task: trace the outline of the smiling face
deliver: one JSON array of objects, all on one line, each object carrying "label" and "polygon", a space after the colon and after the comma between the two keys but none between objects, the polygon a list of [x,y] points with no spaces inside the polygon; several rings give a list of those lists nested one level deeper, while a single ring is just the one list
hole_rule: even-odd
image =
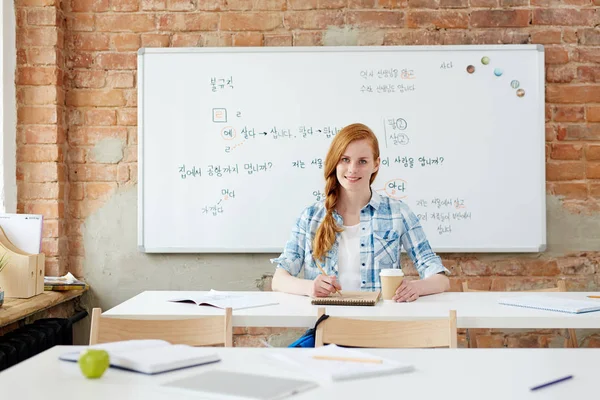
[{"label": "smiling face", "polygon": [[365,139],[353,141],[349,143],[342,155],[336,167],[336,175],[340,184],[345,190],[353,192],[370,191],[371,176],[379,169],[379,159],[374,159],[374,154],[370,142]]}]

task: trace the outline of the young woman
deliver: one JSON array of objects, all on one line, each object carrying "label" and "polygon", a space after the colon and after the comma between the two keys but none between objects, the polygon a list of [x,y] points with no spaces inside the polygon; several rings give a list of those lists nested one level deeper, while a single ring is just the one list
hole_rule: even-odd
[{"label": "young woman", "polygon": [[[334,138],[330,146],[324,165],[326,199],[306,208],[298,219],[281,256],[270,261],[278,264],[272,282],[273,290],[316,297],[327,296],[339,290],[352,290],[373,291],[381,288],[379,271],[384,268],[400,268],[400,250],[402,245],[412,260],[421,278],[416,281],[403,280],[394,297],[396,302],[413,301],[424,295],[442,292],[449,289],[448,271],[431,248],[418,219],[405,203],[380,195],[371,189],[380,165],[378,140],[373,132],[364,124],[352,124],[342,129]],[[321,274],[317,262],[325,270],[328,275]],[[304,269],[304,279],[296,277]]]}]

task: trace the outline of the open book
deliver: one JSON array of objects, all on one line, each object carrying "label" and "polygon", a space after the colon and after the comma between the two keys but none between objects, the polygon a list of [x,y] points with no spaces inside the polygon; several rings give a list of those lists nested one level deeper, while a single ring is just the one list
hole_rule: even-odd
[{"label": "open book", "polygon": [[299,351],[295,350],[273,353],[271,356],[305,373],[309,373],[317,378],[327,377],[334,381],[359,379],[396,373],[409,372],[413,370],[413,365],[402,363],[396,361],[375,356],[366,352],[355,349],[340,347],[334,344],[325,346],[319,347],[306,351]]},{"label": "open book", "polygon": [[501,304],[552,311],[578,314],[600,310],[600,302],[595,302],[583,300],[567,299],[558,297],[554,297],[546,295],[538,294],[539,295],[518,296],[501,298],[497,301]]},{"label": "open book", "polygon": [[194,303],[197,305],[207,305],[225,309],[226,308],[231,308],[234,310],[257,307],[279,304],[277,302],[265,301],[260,294],[255,295],[251,294],[243,294],[232,292],[224,292],[212,290],[208,293],[201,293],[189,295],[182,297],[170,299],[169,301],[174,302]]},{"label": "open book", "polygon": [[378,290],[373,292],[353,291],[344,291],[340,294],[336,293],[326,297],[313,297],[310,304],[317,305],[338,305],[361,306],[373,306],[378,302],[380,295],[380,291]]},{"label": "open book", "polygon": [[[89,348],[106,350],[109,354],[111,367],[114,367],[147,374],[154,374],[220,361],[219,355],[211,348],[194,347],[186,345],[174,345],[162,340],[130,340],[89,346]],[[84,350],[62,354],[59,358],[60,360],[77,362]]]}]

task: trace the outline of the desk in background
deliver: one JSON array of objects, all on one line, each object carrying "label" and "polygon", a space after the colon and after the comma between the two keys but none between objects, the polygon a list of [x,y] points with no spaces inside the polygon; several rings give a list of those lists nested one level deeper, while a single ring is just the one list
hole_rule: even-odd
[{"label": "desk in background", "polygon": [[[449,310],[457,310],[457,328],[542,329],[563,328],[588,329],[600,328],[600,312],[595,312],[575,315],[563,313],[501,305],[497,302],[499,297],[527,295],[532,293],[502,292],[448,292],[422,297],[412,303],[396,303],[380,302],[374,307],[327,306],[327,313],[334,316],[382,320],[413,320],[437,318],[447,318]],[[234,310],[232,321],[234,327],[271,327],[304,328],[313,326],[316,320],[318,306],[312,306],[308,297],[276,292],[238,292],[262,297],[267,302],[276,302],[280,304],[247,309]],[[211,307],[169,302],[168,299],[182,297],[191,292],[177,291],[145,291],[105,312],[105,316],[140,319],[160,318],[164,319],[195,316],[221,315],[223,310]],[[569,292],[567,293],[551,293],[555,297],[562,297],[566,299],[587,299],[586,295],[600,295],[596,292]]]},{"label": "desk in background", "polygon": [[[322,399],[376,399],[399,398],[476,400],[539,399],[592,399],[597,391],[597,364],[600,357],[600,349],[392,349],[364,350],[373,354],[411,364],[416,368],[414,372],[357,380],[337,382],[320,381],[318,388],[290,397],[295,400]],[[223,360],[217,363],[151,376],[110,368],[101,379],[89,380],[82,376],[77,364],[57,360],[62,352],[73,351],[73,347],[57,346],[0,373],[0,385],[3,397],[10,398],[57,400],[71,399],[102,400],[108,399],[181,400],[204,398],[200,396],[175,394],[157,385],[213,369],[298,378],[297,370],[287,368],[284,363],[274,359],[269,355],[278,352],[306,351],[310,349],[224,348],[215,348]],[[574,379],[532,393],[529,388],[567,375],[574,375]],[[22,384],[29,381],[35,376],[35,384]]]},{"label": "desk in background", "polygon": [[0,335],[13,329],[17,328],[19,323],[28,317],[44,311],[53,307],[59,305],[78,299],[85,293],[87,289],[83,290],[71,290],[62,292],[54,291],[46,291],[33,297],[25,299],[10,298],[6,298],[2,307],[0,307]]}]

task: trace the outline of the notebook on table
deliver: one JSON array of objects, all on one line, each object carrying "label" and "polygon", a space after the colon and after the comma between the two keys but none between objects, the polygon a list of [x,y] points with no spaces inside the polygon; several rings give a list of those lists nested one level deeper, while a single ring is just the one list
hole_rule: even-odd
[{"label": "notebook on table", "polygon": [[[111,367],[147,374],[156,374],[199,365],[220,361],[220,357],[213,348],[194,347],[186,345],[174,345],[162,340],[130,340],[89,346],[90,349],[101,349],[108,352]],[[66,353],[59,356],[59,360],[77,362],[81,354],[88,349],[80,351]]]},{"label": "notebook on table", "polygon": [[374,306],[379,301],[380,291],[369,292],[355,291],[347,291],[343,290],[341,295],[337,293],[326,297],[313,297],[310,304],[317,305],[335,305],[358,306]]},{"label": "notebook on table", "polygon": [[595,302],[583,300],[568,299],[543,295],[531,295],[529,296],[519,296],[500,298],[498,302],[504,305],[515,306],[552,311],[577,314],[591,312],[600,310],[600,302]]},{"label": "notebook on table", "polygon": [[270,356],[288,365],[303,374],[311,375],[317,378],[325,378],[335,381],[362,379],[392,374],[412,372],[415,367],[411,364],[373,355],[363,350],[341,347],[333,344],[304,351],[297,351],[274,352]]},{"label": "notebook on table", "polygon": [[219,398],[236,399],[275,400],[281,399],[318,387],[318,384],[312,381],[246,373],[221,370],[214,370],[166,383],[163,386],[182,391],[191,391]]}]

